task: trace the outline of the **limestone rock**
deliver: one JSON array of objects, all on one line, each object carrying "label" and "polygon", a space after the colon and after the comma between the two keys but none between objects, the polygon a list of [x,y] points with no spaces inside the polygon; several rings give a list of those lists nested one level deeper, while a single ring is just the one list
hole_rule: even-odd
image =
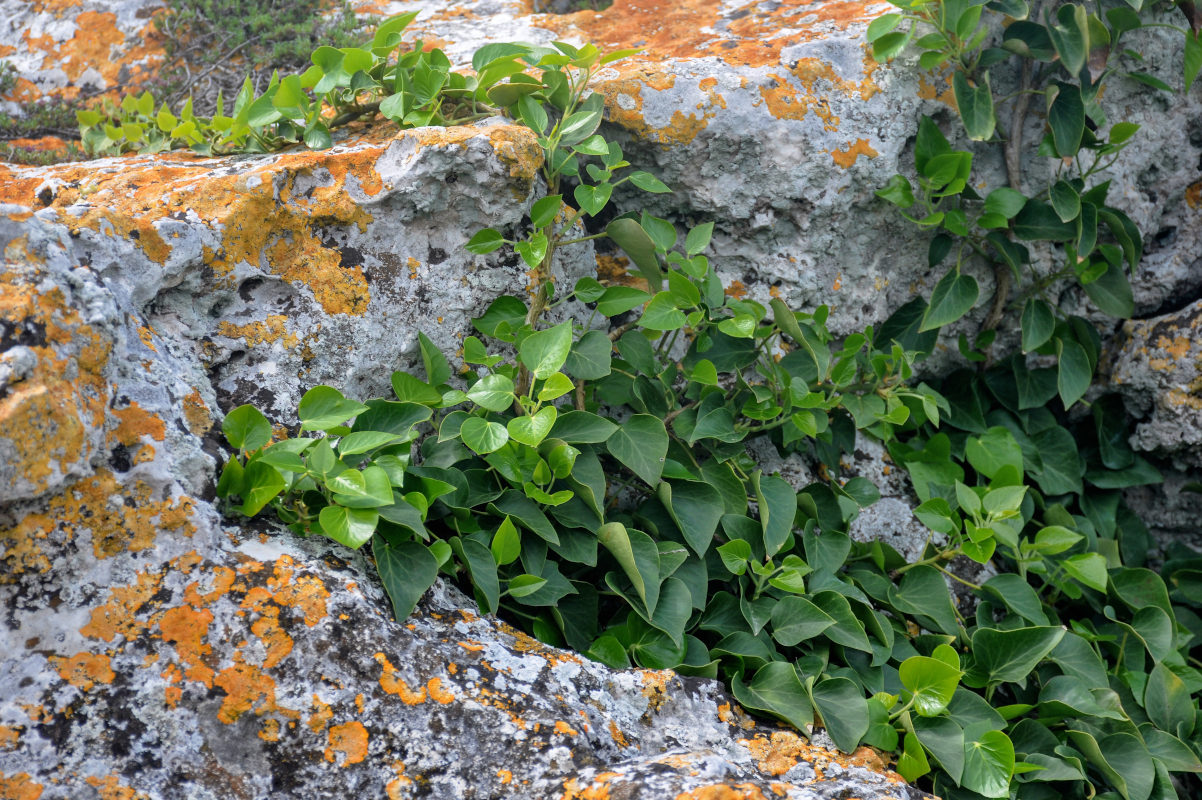
[{"label": "limestone rock", "polygon": [[[476,227],[514,225],[536,195],[537,155],[529,132],[496,123],[469,128],[366,135],[326,152],[220,159],[174,154],[40,168],[1,168],[0,240],[6,260],[0,272],[0,598],[6,611],[0,631],[0,795],[23,798],[305,798],[317,796],[466,797],[713,796],[919,798],[867,748],[847,758],[806,744],[794,733],[748,719],[714,682],[681,678],[669,672],[616,671],[543,645],[473,611],[470,602],[448,587],[436,589],[413,618],[395,622],[366,556],[268,527],[226,528],[212,502],[218,420],[234,404],[253,399],[279,420],[288,420],[303,389],[325,380],[359,396],[385,392],[392,367],[413,365],[415,333],[423,328],[452,351],[467,324],[495,294],[524,292],[527,275],[510,257],[472,258],[461,247]],[[590,248],[569,249],[561,267],[565,276],[593,267]]]}]

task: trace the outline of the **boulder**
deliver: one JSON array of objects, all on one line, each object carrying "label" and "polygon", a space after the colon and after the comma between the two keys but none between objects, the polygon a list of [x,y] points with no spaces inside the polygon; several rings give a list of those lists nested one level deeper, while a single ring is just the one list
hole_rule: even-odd
[{"label": "boulder", "polygon": [[[383,393],[392,367],[414,365],[418,329],[451,350],[493,295],[525,291],[527,277],[510,256],[472,257],[461,246],[477,227],[515,225],[537,195],[538,154],[529,132],[495,121],[472,127],[387,134],[367,131],[329,151],[209,160],[179,153],[35,168],[2,167],[0,302],[0,593],[5,605],[0,683],[0,796],[22,798],[297,798],[359,792],[373,797],[686,797],[919,798],[870,748],[846,757],[807,743],[794,732],[748,718],[715,683],[665,672],[617,671],[542,645],[493,618],[482,618],[454,587],[438,586],[412,618],[395,622],[367,557],[260,523],[231,528],[212,502],[221,413],[248,399],[287,424],[303,389],[325,381],[360,396]],[[563,278],[592,268],[592,250],[585,244],[565,252]]]}]

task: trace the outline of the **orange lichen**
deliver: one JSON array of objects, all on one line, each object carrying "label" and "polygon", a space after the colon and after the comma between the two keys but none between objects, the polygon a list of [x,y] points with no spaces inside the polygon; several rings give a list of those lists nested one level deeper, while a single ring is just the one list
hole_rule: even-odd
[{"label": "orange lichen", "polygon": [[435,677],[429,680],[426,687],[429,698],[441,704],[448,704],[454,701],[455,695],[451,692],[443,688],[441,678]]},{"label": "orange lichen", "polygon": [[418,691],[413,691],[398,673],[383,652],[375,653],[374,659],[382,665],[382,673],[379,681],[382,689],[389,694],[397,695],[405,705],[417,705],[425,702],[427,694],[427,687],[419,687]]},{"label": "orange lichen", "polygon": [[21,733],[21,728],[0,725],[0,749],[14,749],[17,745],[19,741]]},{"label": "orange lichen", "polygon": [[324,730],[333,716],[333,711],[330,705],[325,703],[315,694],[312,697],[312,704],[314,711],[309,717],[306,724],[313,732],[318,733]]},{"label": "orange lichen", "polygon": [[1192,209],[1202,209],[1202,181],[1193,184],[1187,188],[1184,195],[1187,205]]},{"label": "orange lichen", "polygon": [[507,769],[502,769],[497,771],[497,777],[499,778],[502,785],[507,785],[514,779],[511,771]]},{"label": "orange lichen", "polygon": [[213,620],[213,613],[207,608],[199,610],[191,606],[181,606],[165,611],[158,622],[163,641],[174,644],[179,659],[185,666],[184,674],[188,679],[200,682],[208,686],[213,686],[214,671],[202,661],[211,651],[211,646],[204,641],[208,633],[209,626]]},{"label": "orange lichen", "polygon": [[88,784],[96,788],[99,800],[144,800],[148,797],[145,793],[136,791],[128,786],[123,785],[117,775],[109,775],[102,778],[91,776],[85,780]]},{"label": "orange lichen", "polygon": [[388,783],[386,787],[386,793],[388,800],[401,800],[402,797],[408,797],[406,790],[413,786],[414,781],[405,774],[406,766],[403,761],[396,761],[393,766],[396,776],[393,780]]},{"label": "orange lichen", "polygon": [[139,573],[133,585],[114,587],[109,590],[109,599],[104,603],[92,609],[90,621],[79,630],[84,636],[110,642],[118,636],[123,636],[128,641],[133,639],[147,626],[146,622],[137,618],[137,613],[149,600],[159,587],[161,576],[147,573]]},{"label": "orange lichen", "polygon": [[199,436],[211,429],[213,423],[211,413],[202,398],[198,389],[195,389],[183,398],[181,404],[185,422],[190,431]]},{"label": "orange lichen", "polygon": [[621,748],[625,748],[630,746],[630,743],[624,734],[612,719],[608,723],[608,730],[614,742]]},{"label": "orange lichen", "polygon": [[10,776],[0,773],[0,800],[39,800],[45,788],[40,784],[34,782],[28,773],[20,773]]},{"label": "orange lichen", "polygon": [[363,724],[357,721],[351,721],[346,723],[330,726],[328,733],[328,745],[323,755],[327,761],[337,763],[343,768],[361,762],[366,758],[369,741],[369,735]]},{"label": "orange lichen", "polygon": [[119,443],[128,447],[137,444],[144,436],[160,442],[164,440],[165,434],[165,425],[162,419],[153,413],[142,408],[137,401],[132,401],[128,407],[120,409],[113,409],[110,413],[117,421],[117,425],[111,434]]},{"label": "orange lichen", "polygon": [[829,152],[837,165],[845,169],[850,168],[861,155],[874,159],[879,154],[869,143],[867,139],[861,138],[855,142]]},{"label": "orange lichen", "polygon": [[556,720],[554,727],[554,732],[563,735],[578,736],[579,732],[571,727],[568,723]]},{"label": "orange lichen", "polygon": [[110,659],[108,655],[80,652],[68,658],[53,656],[49,659],[62,679],[83,691],[89,691],[97,684],[111,684],[115,676],[110,664]]},{"label": "orange lichen", "polygon": [[261,715],[278,710],[275,701],[275,681],[256,666],[243,664],[237,664],[221,671],[213,681],[215,685],[227,693],[217,714],[217,719],[226,724],[233,724],[244,714],[252,710]]},{"label": "orange lichen", "polygon": [[299,346],[300,340],[296,334],[286,330],[288,319],[284,314],[268,315],[266,319],[237,325],[225,320],[218,322],[218,333],[223,336],[242,339],[250,347],[265,343],[269,344],[279,342],[288,350]]}]

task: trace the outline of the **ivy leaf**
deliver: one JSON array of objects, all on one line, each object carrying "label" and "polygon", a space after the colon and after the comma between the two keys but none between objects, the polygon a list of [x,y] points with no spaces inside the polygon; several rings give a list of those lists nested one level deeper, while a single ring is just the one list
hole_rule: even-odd
[{"label": "ivy leaf", "polygon": [[781,549],[793,528],[797,513],[797,494],[785,480],[778,476],[763,476],[758,472],[753,475],[752,483],[759,506],[760,523],[762,528],[764,549],[767,556],[772,557]]},{"label": "ivy leaf", "polygon": [[656,294],[647,305],[639,321],[639,325],[646,329],[656,331],[669,331],[679,329],[686,324],[686,315],[676,307],[672,294],[666,290]]},{"label": "ivy leaf", "polygon": [[931,768],[922,745],[916,735],[912,733],[906,733],[903,746],[903,752],[898,761],[897,768],[902,777],[911,783],[930,772]]},{"label": "ivy leaf", "polygon": [[772,661],[760,667],[750,682],[744,684],[738,673],[731,680],[732,692],[739,703],[747,708],[764,712],[780,718],[799,730],[808,733],[813,723],[813,707],[793,665],[787,662]]},{"label": "ivy leaf", "polygon": [[640,531],[627,528],[619,522],[609,522],[597,529],[598,540],[616,559],[630,582],[648,614],[654,614],[659,594],[659,551],[651,537]]},{"label": "ivy leaf", "polygon": [[367,406],[346,398],[336,389],[330,386],[320,385],[307,391],[298,405],[298,416],[302,422],[301,431],[326,430],[340,426],[350,418],[368,410]]},{"label": "ivy leaf", "polygon": [[868,730],[870,722],[869,709],[862,690],[851,679],[844,677],[834,677],[821,681],[813,687],[812,694],[814,704],[821,715],[823,724],[837,748],[847,753],[854,751]]},{"label": "ivy leaf", "polygon": [[222,428],[227,441],[232,448],[246,452],[257,450],[265,445],[270,441],[272,434],[271,424],[263,414],[252,405],[246,404],[234,409],[224,418]]},{"label": "ivy leaf", "polygon": [[973,308],[979,296],[979,287],[975,278],[959,273],[956,269],[947,273],[936,285],[932,293],[931,299],[919,329],[919,333],[939,328],[961,318]]},{"label": "ivy leaf", "polygon": [[[835,624],[835,620],[807,599],[797,596],[787,596],[776,603],[771,616],[773,638],[782,646],[793,647],[822,633],[828,628]],[[740,544],[747,545],[742,540],[735,540],[727,544]]]},{"label": "ivy leaf", "polygon": [[557,415],[557,409],[553,406],[543,406],[536,414],[516,417],[508,421],[506,428],[511,439],[527,446],[536,447],[546,438],[554,425]]},{"label": "ivy leaf", "polygon": [[1058,391],[1066,411],[1082,397],[1092,383],[1093,371],[1089,358],[1082,346],[1074,340],[1057,339],[1058,369]]},{"label": "ivy leaf", "polygon": [[944,712],[951,701],[962,674],[959,669],[938,659],[922,656],[913,656],[903,661],[899,668],[899,676],[902,684],[912,696],[915,711],[922,716],[929,717],[938,716]]},{"label": "ivy leaf", "polygon": [[1055,319],[1051,307],[1044,301],[1038,298],[1032,297],[1027,300],[1021,318],[1022,348],[1023,352],[1032,352],[1050,340],[1055,327]]},{"label": "ivy leaf", "polygon": [[475,383],[467,392],[468,398],[481,407],[494,412],[503,412],[514,403],[514,385],[511,379],[503,375],[494,373],[483,378]]},{"label": "ivy leaf", "polygon": [[1109,264],[1104,272],[1094,280],[1083,285],[1085,292],[1099,309],[1109,315],[1123,319],[1130,318],[1134,312],[1134,301],[1132,288],[1126,273],[1119,265]]},{"label": "ivy leaf", "polygon": [[719,522],[725,511],[723,499],[718,490],[706,483],[694,481],[664,481],[659,484],[657,493],[660,500],[666,507],[690,548],[703,559],[711,543]]},{"label": "ivy leaf", "polygon": [[992,94],[987,71],[983,75],[980,84],[974,87],[970,85],[963,70],[956,70],[953,77],[953,91],[959,113],[969,138],[975,141],[983,141],[992,137],[996,124]]},{"label": "ivy leaf", "polygon": [[480,455],[491,453],[503,446],[509,440],[509,433],[504,425],[473,416],[463,422],[460,429],[460,435],[464,444]]},{"label": "ivy leaf", "polygon": [[1026,678],[1040,661],[1044,659],[1059,643],[1065,633],[1064,627],[1048,626],[1035,626],[1006,630],[979,628],[972,635],[972,649],[976,668],[969,673],[976,673],[988,683],[1019,682]]},{"label": "ivy leaf", "polygon": [[609,375],[612,370],[612,344],[607,335],[600,331],[590,329],[572,347],[562,369],[579,380],[598,380]]},{"label": "ivy leaf", "polygon": [[606,446],[610,454],[650,486],[656,486],[662,473],[669,444],[667,432],[661,419],[647,414],[636,414],[620,425],[606,440]]},{"label": "ivy leaf", "polygon": [[373,553],[381,580],[393,606],[395,618],[399,621],[405,620],[413,611],[418,601],[437,579],[438,561],[423,544],[412,541],[392,545],[382,536],[373,538]]},{"label": "ivy leaf", "polygon": [[1151,720],[1161,729],[1183,739],[1188,739],[1195,729],[1196,706],[1191,699],[1191,692],[1182,679],[1162,663],[1156,663],[1149,674],[1143,700],[1144,708]]},{"label": "ivy leaf", "polygon": [[1010,794],[1010,779],[1015,763],[1015,755],[1013,743],[1002,731],[992,730],[984,733],[975,742],[967,742],[965,746],[965,760],[963,776],[960,783],[963,787],[989,798],[1008,798]]},{"label": "ivy leaf", "polygon": [[329,505],[322,509],[319,515],[319,521],[322,532],[331,539],[353,549],[357,549],[371,539],[379,518],[379,513],[374,509],[356,509],[335,505]]},{"label": "ivy leaf", "polygon": [[[1062,157],[1074,157],[1080,149],[1085,127],[1085,108],[1080,89],[1076,85],[1054,82],[1048,90],[1048,121],[1057,154]],[[1061,18],[1065,16],[1063,12],[1071,10],[1074,6],[1061,6]],[[1084,11],[1080,6],[1076,6],[1077,10]]]},{"label": "ivy leaf", "polygon": [[555,373],[564,365],[572,345],[572,321],[566,321],[551,328],[535,332],[524,338],[519,346],[519,357],[522,362],[533,374],[536,379],[545,380]]},{"label": "ivy leaf", "polygon": [[[646,280],[652,291],[658,292],[662,289],[663,277],[655,245],[640,224],[635,220],[627,218],[620,218],[610,223],[606,228],[606,233],[630,258],[639,269],[639,275]],[[603,314],[612,315],[602,310]]]}]

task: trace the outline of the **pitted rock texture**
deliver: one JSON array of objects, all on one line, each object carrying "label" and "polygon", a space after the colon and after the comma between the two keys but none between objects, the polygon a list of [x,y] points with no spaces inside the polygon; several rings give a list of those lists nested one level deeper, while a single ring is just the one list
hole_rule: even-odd
[{"label": "pitted rock texture", "polygon": [[[422,130],[359,139],[328,151],[208,160],[182,153],[36,168],[0,167],[0,231],[9,261],[55,264],[67,271],[82,267],[110,291],[121,313],[130,313],[124,332],[132,358],[118,369],[154,373],[161,352],[186,347],[179,357],[193,362],[196,414],[253,401],[279,421],[292,419],[299,396],[310,386],[327,382],[365,397],[387,392],[389,372],[417,358],[417,332],[424,329],[441,346],[454,353],[469,322],[498,294],[526,291],[525,267],[511,252],[485,259],[467,254],[462,245],[480,227],[510,227],[520,220],[533,196],[540,155],[529,130],[497,122],[473,127]],[[4,297],[15,315],[2,335],[6,346],[37,343],[46,325],[67,326],[70,320],[50,320],[47,305],[23,300],[15,290]],[[595,269],[590,247],[568,247],[564,261],[574,275]],[[15,475],[24,488],[0,489],[0,498],[29,495],[38,480]],[[146,408],[157,402],[130,394],[128,400]],[[88,351],[75,358],[86,372]],[[104,393],[104,386],[79,391]]]},{"label": "pitted rock texture", "polygon": [[671,797],[920,798],[866,748],[847,758],[808,745],[795,734],[750,721],[713,682],[680,678],[669,672],[613,671],[573,654],[551,649],[494,620],[479,618],[459,592],[438,586],[413,618],[396,623],[361,557],[293,541],[288,535],[223,532],[210,514],[200,510],[188,521],[189,535],[163,535],[151,552],[122,551],[97,560],[95,537],[120,533],[121,522],[59,521],[60,542],[38,544],[54,562],[51,572],[19,572],[5,588],[8,658],[3,668],[4,699],[0,703],[0,787],[25,786],[31,798],[103,797],[106,785],[140,798],[300,798],[352,791],[369,797],[522,798]]},{"label": "pitted rock texture", "polygon": [[1129,441],[1136,450],[1168,458],[1193,467],[1202,466],[1202,321],[1202,301],[1196,301],[1181,310],[1150,319],[1131,322],[1124,326],[1122,346],[1115,355],[1110,379],[1112,386],[1122,394],[1129,409],[1140,420]]}]

